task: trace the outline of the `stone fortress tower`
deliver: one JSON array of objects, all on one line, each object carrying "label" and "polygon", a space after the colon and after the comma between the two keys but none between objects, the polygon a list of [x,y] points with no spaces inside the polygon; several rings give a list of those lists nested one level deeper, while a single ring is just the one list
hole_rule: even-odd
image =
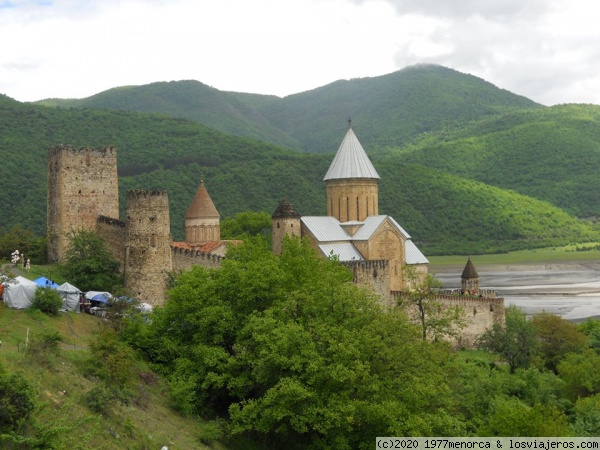
[{"label": "stone fortress tower", "polygon": [[126,226],[124,276],[128,289],[138,296],[139,300],[151,303],[152,299],[163,298],[167,285],[167,272],[172,271],[171,241],[169,205],[167,192],[162,190],[153,191],[139,190],[127,191],[126,214]]},{"label": "stone fortress tower", "polygon": [[282,252],[282,243],[285,236],[301,236],[301,215],[296,211],[288,200],[285,197],[280,203],[272,216],[272,226],[273,230],[272,249],[273,253],[280,256]]},{"label": "stone fortress tower", "polygon": [[81,230],[94,230],[104,238],[110,251],[122,266],[125,288],[141,300],[154,305],[164,304],[167,278],[167,273],[173,270],[186,270],[195,265],[218,267],[225,254],[228,241],[220,241],[219,215],[202,181],[186,216],[186,233],[193,242],[174,243],[171,238],[168,195],[166,191],[133,190],[126,193],[126,221],[119,220],[117,161],[117,151],[115,147],[78,149],[61,145],[49,150],[47,166],[47,229],[48,257],[50,261],[62,261],[69,244],[69,234]]},{"label": "stone fortress tower", "polygon": [[88,230],[95,230],[98,216],[119,217],[117,162],[117,152],[115,147],[74,149],[73,147],[60,145],[49,150],[47,164],[47,188],[48,260],[57,261],[64,257],[68,244],[68,236],[70,232],[83,229]]}]

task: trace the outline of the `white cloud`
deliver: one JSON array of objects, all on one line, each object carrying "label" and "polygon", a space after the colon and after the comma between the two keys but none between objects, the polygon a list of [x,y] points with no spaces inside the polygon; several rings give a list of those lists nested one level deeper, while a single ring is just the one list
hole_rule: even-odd
[{"label": "white cloud", "polygon": [[85,97],[116,86],[185,79],[195,79],[220,89],[278,95],[282,96],[315,88],[339,79],[381,75],[416,63],[433,62],[481,77],[501,87],[543,103],[582,102],[600,103],[599,27],[594,23],[598,6],[593,0],[443,0],[243,0],[112,0],[94,1],[58,0],[54,1],[0,0],[0,91],[23,102],[50,97]]}]

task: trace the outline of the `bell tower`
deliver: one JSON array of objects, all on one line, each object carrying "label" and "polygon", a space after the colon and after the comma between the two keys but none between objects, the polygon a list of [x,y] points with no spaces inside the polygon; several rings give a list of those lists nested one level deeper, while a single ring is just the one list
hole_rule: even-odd
[{"label": "bell tower", "polygon": [[327,215],[335,217],[342,223],[355,221],[362,222],[369,216],[378,215],[378,184],[380,178],[362,146],[354,133],[349,119],[349,128],[324,178],[327,194]]}]

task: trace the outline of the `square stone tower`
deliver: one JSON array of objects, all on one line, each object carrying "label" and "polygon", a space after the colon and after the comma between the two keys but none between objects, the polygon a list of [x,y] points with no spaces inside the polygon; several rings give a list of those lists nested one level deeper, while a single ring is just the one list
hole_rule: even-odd
[{"label": "square stone tower", "polygon": [[98,216],[119,219],[117,163],[117,154],[116,147],[96,148],[76,148],[60,145],[49,150],[47,165],[47,229],[48,257],[49,261],[59,261],[63,259],[69,243],[68,236],[71,231],[82,230],[95,230]]}]

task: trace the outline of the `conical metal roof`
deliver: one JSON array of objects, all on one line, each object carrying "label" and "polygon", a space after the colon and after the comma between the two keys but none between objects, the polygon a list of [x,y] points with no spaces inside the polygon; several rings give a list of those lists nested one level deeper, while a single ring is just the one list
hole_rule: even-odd
[{"label": "conical metal roof", "polygon": [[185,219],[214,218],[219,218],[220,216],[210,196],[207,191],[202,179],[193,200],[188,209],[185,216]]},{"label": "conical metal roof", "polygon": [[362,146],[351,128],[349,128],[329,168],[324,178],[324,181],[335,179],[363,178],[370,179],[381,179],[371,162]]}]

